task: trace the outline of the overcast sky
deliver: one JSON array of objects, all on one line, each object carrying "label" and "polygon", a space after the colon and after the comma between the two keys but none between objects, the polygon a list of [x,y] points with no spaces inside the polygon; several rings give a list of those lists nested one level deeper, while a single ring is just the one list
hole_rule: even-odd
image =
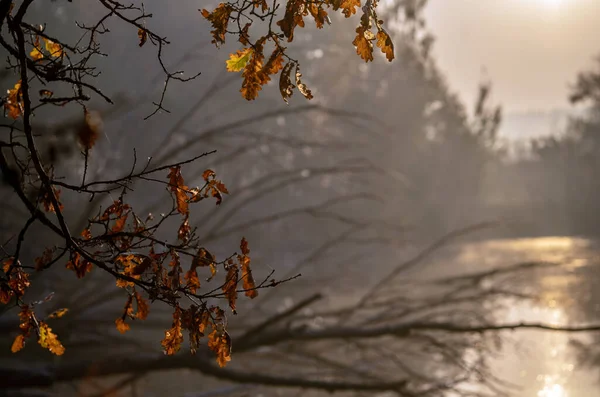
[{"label": "overcast sky", "polygon": [[592,58],[600,53],[600,0],[429,0],[426,16],[430,27],[438,39],[433,49],[439,65],[448,77],[452,89],[458,92],[468,105],[472,104],[483,69],[494,85],[494,100],[501,102],[507,113],[568,108],[567,96],[569,83],[573,82],[577,72],[592,65]]}]

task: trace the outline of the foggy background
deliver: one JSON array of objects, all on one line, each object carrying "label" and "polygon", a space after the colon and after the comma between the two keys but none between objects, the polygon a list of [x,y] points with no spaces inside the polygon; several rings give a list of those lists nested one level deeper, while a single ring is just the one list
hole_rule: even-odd
[{"label": "foggy background", "polygon": [[[218,4],[181,0],[168,6],[156,0],[144,3],[153,16],[148,25],[171,40],[165,55],[171,67],[202,75],[189,83],[170,83],[164,106],[169,110],[144,121],[162,92],[164,81],[152,46],[138,48],[136,31],[113,20],[110,35],[100,38],[104,53],[96,85],[116,100],[114,107],[94,98],[91,107],[101,112],[105,128],[90,160],[91,179],[119,176],[131,168],[134,147],[139,158],[167,165],[214,149],[218,152],[183,169],[188,186],[200,185],[202,171],[213,168],[230,192],[218,209],[211,203],[201,205],[191,220],[206,247],[220,257],[229,255],[243,235],[249,242],[257,280],[274,270],[280,280],[300,272],[303,277],[263,293],[255,301],[239,302],[238,316],[229,320],[234,349],[231,367],[307,379],[352,379],[368,373],[409,376],[414,395],[441,396],[503,395],[497,390],[514,387],[493,380],[496,376],[520,387],[512,395],[528,397],[589,397],[598,395],[600,355],[595,338],[532,331],[502,335],[502,343],[477,335],[473,337],[419,335],[380,346],[351,346],[342,339],[316,346],[294,340],[284,347],[248,344],[237,355],[235,334],[320,292],[324,297],[317,307],[300,312],[294,320],[318,329],[329,326],[327,312],[356,303],[394,269],[451,232],[490,221],[455,240],[388,279],[386,300],[369,307],[371,324],[401,321],[540,321],[557,325],[600,321],[597,287],[600,222],[600,66],[600,2],[591,0],[432,0],[425,2],[402,0],[382,2],[380,13],[393,35],[397,60],[388,64],[382,56],[367,65],[353,52],[354,21],[332,15],[332,26],[319,31],[310,24],[295,33],[294,56],[301,61],[303,78],[316,98],[308,102],[297,92],[286,106],[274,82],[264,87],[256,101],[246,102],[240,95],[241,75],[225,71],[225,59],[239,47],[232,42],[217,50],[210,42],[209,26],[196,10]],[[94,365],[160,353],[159,341],[171,322],[168,310],[153,307],[147,324],[139,323],[125,336],[115,333],[114,320],[122,310],[123,299],[110,278],[97,271],[80,281],[60,266],[38,279],[32,294],[56,293],[49,310],[69,306],[70,314],[52,326],[69,352],[57,359],[31,344],[17,355],[8,354],[18,323],[10,311],[0,315],[2,367],[36,371],[50,365],[89,366],[90,378],[52,384],[44,389],[49,395],[214,396],[326,395],[326,391],[229,381],[181,368],[156,373],[145,370],[116,390],[92,377]],[[73,19],[92,23],[99,15],[95,2],[36,2],[29,16],[33,23],[44,21],[57,36],[74,35]],[[81,230],[90,216],[115,197],[82,197],[74,194],[61,197],[72,228]],[[42,147],[58,146],[73,114],[63,109],[36,114],[34,126],[42,132]],[[19,230],[26,214],[11,190],[3,186],[0,240],[6,241]],[[547,261],[558,265],[547,272],[524,268],[493,280],[462,285],[462,277],[522,263]],[[127,198],[141,212],[160,213],[165,198],[141,182]],[[22,261],[33,261],[54,238],[41,228],[29,235]],[[66,151],[55,166],[68,177],[82,175],[80,154]],[[407,23],[403,15],[405,3],[423,3],[418,12],[423,23]],[[3,75],[3,90],[13,86],[14,75]],[[454,286],[468,297],[459,299],[445,290]],[[350,366],[356,373],[326,360],[334,358]],[[395,355],[388,358],[374,347]]]}]

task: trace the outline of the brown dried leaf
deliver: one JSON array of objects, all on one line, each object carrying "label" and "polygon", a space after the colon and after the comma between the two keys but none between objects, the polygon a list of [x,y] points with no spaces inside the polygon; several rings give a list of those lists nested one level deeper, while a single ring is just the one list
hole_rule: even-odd
[{"label": "brown dried leaf", "polygon": [[11,300],[14,295],[8,284],[4,283],[0,283],[0,303],[4,304],[8,304]]},{"label": "brown dried leaf", "polygon": [[213,37],[212,43],[214,43],[217,47],[224,43],[225,43],[225,36],[227,32],[227,28],[229,20],[230,15],[233,10],[232,6],[227,3],[220,3],[218,7],[211,12],[210,12],[205,9],[199,10],[204,18],[208,20],[211,24],[213,29],[211,33]]},{"label": "brown dried leaf", "polygon": [[313,96],[311,92],[304,83],[302,83],[301,79],[302,75],[300,71],[299,66],[300,65],[296,64],[296,71],[295,75],[296,79],[296,85],[298,89],[301,93],[306,99],[313,99]]},{"label": "brown dried leaf", "polygon": [[263,73],[261,73],[263,65],[264,56],[263,51],[263,45],[266,39],[263,37],[255,43],[252,55],[244,68],[242,75],[243,79],[242,87],[240,91],[246,100],[253,100],[258,97],[258,93],[262,88],[262,86],[268,82]]},{"label": "brown dried leaf", "polygon": [[214,178],[216,174],[213,170],[209,169],[207,169],[203,172],[202,176],[206,183],[207,182],[208,182],[210,178]]},{"label": "brown dried leaf", "polygon": [[30,285],[29,274],[25,273],[20,266],[15,268],[14,267],[9,279],[8,284],[13,293],[18,297],[23,296],[26,290]]},{"label": "brown dried leaf", "polygon": [[141,47],[146,43],[148,36],[147,30],[140,28],[138,30],[138,37],[140,41],[139,42],[139,47]]},{"label": "brown dried leaf", "polygon": [[283,19],[277,22],[278,27],[279,26],[287,40],[289,42],[293,41],[294,35],[294,30],[296,26],[304,27],[303,16],[308,14],[305,8],[305,1],[301,0],[288,0],[286,4],[286,10]]},{"label": "brown dried leaf", "polygon": [[294,63],[289,61],[284,67],[280,75],[279,85],[280,93],[283,99],[287,103],[289,103],[288,100],[292,95],[295,87],[291,79],[291,74]]},{"label": "brown dried leaf", "polygon": [[176,166],[171,168],[168,175],[170,187],[170,189],[174,194],[176,199],[177,209],[181,214],[186,215],[189,213],[188,206],[188,200],[186,192],[189,188],[184,184],[184,180],[181,174],[181,166]]},{"label": "brown dried leaf", "polygon": [[178,230],[178,239],[182,241],[183,243],[187,243],[190,237],[191,232],[191,228],[189,222],[189,215],[186,215],[184,220],[180,226]]},{"label": "brown dried leaf", "polygon": [[317,27],[319,29],[321,29],[328,20],[328,16],[327,12],[323,9],[323,7],[318,5],[315,3],[311,3],[307,5],[309,11],[311,15],[314,19]]},{"label": "brown dried leaf", "polygon": [[236,314],[237,286],[238,280],[238,267],[234,265],[229,267],[224,285],[223,285],[222,289],[228,301],[230,307],[233,313]]},{"label": "brown dried leaf", "polygon": [[249,39],[249,34],[248,32],[251,25],[251,23],[247,23],[241,31],[239,37],[239,41],[242,45],[247,46],[250,44]]},{"label": "brown dried leaf", "polygon": [[71,257],[69,261],[66,265],[66,268],[74,271],[78,278],[82,278],[88,273],[92,270],[92,264],[83,258],[81,256],[78,252],[74,252]]},{"label": "brown dried leaf", "polygon": [[84,109],[84,120],[80,127],[78,131],[78,138],[81,145],[85,150],[89,150],[93,147],[99,136],[102,129],[103,123],[99,113],[95,111],[89,111],[86,109]]}]

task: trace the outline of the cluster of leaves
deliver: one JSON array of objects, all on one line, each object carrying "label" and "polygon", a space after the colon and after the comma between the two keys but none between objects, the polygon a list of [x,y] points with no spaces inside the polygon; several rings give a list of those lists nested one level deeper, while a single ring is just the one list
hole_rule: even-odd
[{"label": "cluster of leaves", "polygon": [[[179,350],[183,341],[182,330],[188,330],[191,352],[196,351],[207,327],[213,327],[208,339],[208,347],[216,352],[218,364],[223,365],[230,360],[231,341],[226,332],[226,313],[217,306],[207,306],[207,298],[225,298],[234,314],[238,293],[242,292],[251,299],[257,297],[259,288],[278,284],[273,280],[256,285],[251,270],[248,243],[243,238],[240,245],[240,253],[219,262],[209,251],[202,247],[189,224],[190,205],[212,196],[220,203],[227,189],[211,169],[203,172],[204,186],[191,188],[185,185],[180,165],[169,167],[167,190],[171,193],[173,203],[170,213],[164,214],[156,221],[150,213],[143,221],[128,203],[124,203],[124,194],[105,209],[89,220],[87,225],[78,238],[73,238],[74,245],[69,249],[46,248],[40,257],[35,260],[35,267],[22,266],[14,257],[5,258],[3,267],[4,277],[0,278],[0,302],[7,304],[13,302],[22,309],[19,315],[21,332],[14,341],[11,351],[16,352],[23,348],[33,329],[37,332],[39,344],[59,356],[65,350],[47,323],[37,318],[34,310],[35,304],[24,301],[24,295],[30,284],[29,268],[36,272],[44,271],[69,252],[66,268],[74,272],[77,278],[83,278],[97,266],[115,276],[116,286],[128,292],[122,315],[114,321],[118,331],[125,334],[130,328],[129,320],[146,320],[150,310],[149,301],[161,301],[174,307],[172,327],[166,331],[162,344],[165,354],[174,354]],[[183,216],[175,238],[177,243],[169,244],[155,237],[157,230],[170,217]],[[201,284],[199,270],[205,267],[209,273],[206,282],[213,280],[222,266],[225,278],[221,285],[205,293],[200,292]],[[186,309],[181,302],[184,297],[193,303]],[[61,317],[66,311],[53,314],[48,318]],[[57,212],[48,204],[45,211]],[[188,258],[187,272],[182,258]]]},{"label": "cluster of leaves", "polygon": [[[211,12],[205,9],[200,10],[203,16],[211,23],[213,42],[216,46],[224,45],[227,34],[236,35],[244,48],[230,55],[226,69],[231,72],[242,72],[243,82],[240,92],[245,99],[250,100],[256,99],[261,88],[270,81],[272,76],[280,72],[279,87],[282,98],[287,103],[295,88],[307,99],[312,99],[312,93],[301,80],[301,74],[298,61],[290,57],[283,45],[283,41],[292,42],[294,38],[294,32],[297,27],[305,27],[305,17],[311,17],[319,30],[326,24],[331,24],[328,12],[340,11],[346,18],[353,16],[359,10],[363,11],[359,25],[356,29],[357,34],[352,43],[356,48],[357,53],[365,62],[373,61],[373,42],[385,55],[388,61],[394,60],[394,47],[390,36],[383,26],[383,21],[377,17],[377,0],[367,0],[363,3],[359,0],[287,0],[282,18],[276,21],[279,7],[275,1],[270,7],[265,0],[245,0],[241,1],[222,3]],[[261,21],[268,21],[266,33],[262,34],[255,40],[251,39],[250,30],[255,24],[253,17]],[[267,44],[271,47],[271,55],[264,61]],[[238,30],[230,30],[232,25],[237,25]],[[296,78],[292,79],[292,70]],[[378,33],[373,33],[374,26]]]}]

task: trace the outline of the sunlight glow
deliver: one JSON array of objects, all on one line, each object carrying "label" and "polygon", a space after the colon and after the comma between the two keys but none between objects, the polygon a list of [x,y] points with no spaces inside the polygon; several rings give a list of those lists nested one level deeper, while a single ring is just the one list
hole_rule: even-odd
[{"label": "sunlight glow", "polygon": [[565,0],[537,0],[540,4],[542,6],[554,8],[558,8],[559,7],[565,3]]},{"label": "sunlight glow", "polygon": [[539,397],[568,397],[567,392],[566,394],[565,390],[562,385],[558,384],[554,383],[556,384],[547,385],[537,393]]}]

